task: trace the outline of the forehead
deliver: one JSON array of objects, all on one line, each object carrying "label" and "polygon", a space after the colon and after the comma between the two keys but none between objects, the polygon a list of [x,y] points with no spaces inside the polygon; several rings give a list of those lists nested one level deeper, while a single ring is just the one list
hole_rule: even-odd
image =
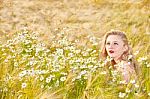
[{"label": "forehead", "polygon": [[120,37],[122,36],[116,35],[109,35],[106,40],[106,42],[110,41],[109,42],[111,41],[112,42],[123,42],[122,38]]}]

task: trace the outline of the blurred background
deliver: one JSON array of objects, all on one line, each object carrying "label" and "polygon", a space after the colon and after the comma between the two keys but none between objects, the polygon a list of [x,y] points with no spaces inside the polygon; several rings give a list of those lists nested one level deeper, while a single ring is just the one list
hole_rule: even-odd
[{"label": "blurred background", "polygon": [[3,42],[7,38],[6,35],[9,36],[13,35],[13,33],[22,29],[25,27],[35,32],[38,32],[42,34],[42,39],[47,40],[50,38],[54,35],[55,35],[54,31],[59,28],[66,28],[69,30],[72,37],[80,37],[82,38],[83,36],[91,34],[95,36],[100,38],[108,31],[112,29],[115,29],[125,31],[128,35],[129,39],[133,42],[132,46],[138,45],[138,47],[134,49],[138,50],[140,45],[141,46],[146,43],[150,43],[148,39],[141,42],[140,43],[141,38],[146,37],[150,35],[150,1],[148,0],[0,0],[0,38]]}]

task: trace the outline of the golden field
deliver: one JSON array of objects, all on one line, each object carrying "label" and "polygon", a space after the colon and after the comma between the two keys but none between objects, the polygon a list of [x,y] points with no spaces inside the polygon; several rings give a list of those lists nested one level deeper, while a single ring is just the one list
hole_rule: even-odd
[{"label": "golden field", "polygon": [[[119,98],[128,99],[150,99],[150,25],[150,0],[76,0],[0,0],[0,98],[3,99],[121,99]],[[137,61],[141,68],[143,77],[141,77],[140,81],[134,82],[134,78],[128,85],[121,85],[119,80],[107,82],[108,77],[103,67],[104,61],[99,57],[102,39],[105,33],[112,29],[124,31],[127,35]]]}]

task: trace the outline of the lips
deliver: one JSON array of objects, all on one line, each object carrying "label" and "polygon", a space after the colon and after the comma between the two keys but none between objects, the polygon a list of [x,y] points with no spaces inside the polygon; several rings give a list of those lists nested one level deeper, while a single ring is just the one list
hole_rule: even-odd
[{"label": "lips", "polygon": [[115,52],[113,50],[109,50],[109,54],[110,52],[111,54]]}]

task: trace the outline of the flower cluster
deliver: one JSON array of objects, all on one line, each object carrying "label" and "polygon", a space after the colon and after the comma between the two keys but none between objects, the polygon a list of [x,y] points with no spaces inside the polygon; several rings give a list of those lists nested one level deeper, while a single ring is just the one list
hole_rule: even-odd
[{"label": "flower cluster", "polygon": [[[50,42],[50,45],[47,45],[38,38],[39,34],[28,30],[26,30],[16,33],[16,35],[5,43],[0,43],[0,52],[1,56],[0,61],[3,71],[1,73],[1,85],[0,89],[3,95],[5,94],[10,95],[18,95],[19,97],[30,96],[30,94],[25,94],[30,90],[46,90],[44,89],[53,90],[60,89],[64,87],[69,88],[65,90],[69,95],[66,97],[72,97],[72,93],[76,95],[76,98],[82,94],[84,90],[92,90],[90,94],[97,90],[102,89],[109,92],[110,88],[114,87],[118,90],[118,86],[123,85],[125,91],[118,91],[118,92],[117,96],[121,98],[130,97],[134,94],[135,95],[140,94],[141,90],[146,89],[144,91],[148,93],[147,95],[149,96],[149,90],[147,87],[149,82],[147,80],[146,86],[141,89],[141,85],[132,79],[128,85],[125,81],[122,81],[118,72],[119,71],[113,70],[110,65],[110,73],[104,67],[108,61],[111,61],[111,58],[108,57],[105,61],[98,59],[99,55],[99,50],[96,46],[98,45],[97,38],[92,36],[86,36],[90,40],[86,42],[92,45],[90,46],[78,46],[78,39],[74,40],[69,40],[65,31],[59,31],[57,28],[56,36],[54,36],[52,42]],[[137,60],[141,63],[142,67],[143,66],[149,67],[148,57],[142,57]],[[147,70],[144,77],[149,77],[148,70]],[[110,77],[111,80],[107,79],[109,74],[111,74]],[[119,66],[123,66],[122,62]],[[132,55],[127,58],[132,58]],[[72,89],[72,92],[68,91]],[[36,97],[36,95],[38,94],[34,93]]]}]

